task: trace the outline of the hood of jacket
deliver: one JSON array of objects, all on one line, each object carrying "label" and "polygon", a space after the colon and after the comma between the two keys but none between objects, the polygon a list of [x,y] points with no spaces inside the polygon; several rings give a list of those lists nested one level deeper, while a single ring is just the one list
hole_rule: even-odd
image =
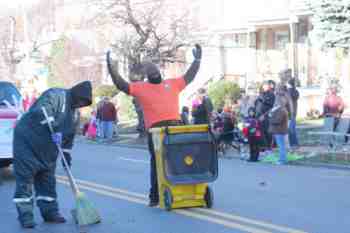
[{"label": "hood of jacket", "polygon": [[71,88],[70,91],[72,98],[72,107],[75,108],[79,108],[88,106],[92,104],[92,86],[90,81],[86,81],[79,83]]}]

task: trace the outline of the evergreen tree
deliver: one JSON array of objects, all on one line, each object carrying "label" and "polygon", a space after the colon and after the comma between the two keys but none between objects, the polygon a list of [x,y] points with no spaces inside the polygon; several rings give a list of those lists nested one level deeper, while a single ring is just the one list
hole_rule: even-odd
[{"label": "evergreen tree", "polygon": [[313,33],[316,37],[323,47],[339,47],[343,48],[348,49],[350,45],[350,0],[311,0],[311,8],[314,14],[313,21],[314,28]]}]

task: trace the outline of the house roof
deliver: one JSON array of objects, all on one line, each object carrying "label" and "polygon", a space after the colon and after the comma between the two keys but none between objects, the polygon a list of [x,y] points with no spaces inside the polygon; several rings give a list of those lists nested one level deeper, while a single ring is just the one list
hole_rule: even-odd
[{"label": "house roof", "polygon": [[257,0],[247,0],[239,2],[239,5],[236,1],[222,0],[222,6],[220,14],[221,21],[219,25],[213,28],[214,32],[220,33],[246,31],[247,29],[261,26],[286,24],[297,21],[297,16],[305,15],[309,15],[310,11],[308,7],[308,2],[311,0],[263,0],[265,1]]}]

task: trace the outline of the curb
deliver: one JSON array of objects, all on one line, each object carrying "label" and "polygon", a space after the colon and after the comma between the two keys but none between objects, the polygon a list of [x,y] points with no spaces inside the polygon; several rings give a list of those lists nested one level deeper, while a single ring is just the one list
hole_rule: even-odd
[{"label": "curb", "polygon": [[127,148],[142,149],[147,150],[148,147],[145,145],[132,144],[126,143],[118,143],[106,144],[102,143],[92,142],[82,140],[78,142],[78,143],[90,145],[103,146],[121,147]]},{"label": "curb", "polygon": [[[350,170],[350,165],[342,165],[336,164],[320,163],[314,162],[314,163],[298,161],[293,161],[295,162],[288,163],[288,165],[293,166],[299,166],[317,168],[322,168],[338,170]],[[141,145],[125,143],[102,144],[88,142],[84,141],[80,141],[80,143],[93,145],[104,146],[109,146],[125,148],[136,149],[148,150],[148,149],[147,145]],[[228,160],[242,160],[238,157],[234,156],[219,156],[219,159]]]},{"label": "curb", "polygon": [[135,145],[124,143],[116,143],[109,146],[119,147],[135,149],[139,149],[148,150],[148,147],[145,145]]},{"label": "curb", "polygon": [[[350,171],[350,165],[331,164],[326,163],[308,162],[297,161],[293,161],[291,162],[290,162],[286,165],[293,166],[300,166],[314,168],[323,168],[337,170],[345,170]],[[243,161],[239,158],[241,157],[233,156],[220,156],[219,159],[230,160],[238,160]],[[260,163],[263,164],[269,164],[273,165],[270,163]]]},{"label": "curb", "polygon": [[309,167],[318,168],[324,168],[338,170],[350,170],[350,165],[344,165],[334,164],[320,163],[300,162],[294,162],[290,164],[292,165],[299,166]]}]

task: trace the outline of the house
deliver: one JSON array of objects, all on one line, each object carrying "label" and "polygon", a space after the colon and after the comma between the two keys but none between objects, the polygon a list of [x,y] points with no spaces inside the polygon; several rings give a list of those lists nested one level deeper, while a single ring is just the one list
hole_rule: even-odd
[{"label": "house", "polygon": [[325,80],[321,78],[326,74],[332,74],[336,76],[343,76],[344,83],[349,83],[348,59],[344,60],[341,65],[337,63],[334,49],[325,53],[311,43],[310,32],[312,28],[312,13],[308,7],[308,0],[267,0],[263,1],[253,0],[239,1],[241,2],[227,0],[215,1],[195,0],[192,5],[193,19],[198,25],[198,40],[204,44],[203,55],[201,70],[192,86],[186,89],[181,102],[188,105],[194,92],[212,80],[217,80],[223,78],[236,82],[244,89],[268,79],[279,81],[279,72],[287,68],[292,69],[292,73],[300,82],[301,97],[299,113],[300,117],[306,116],[307,112],[313,109],[321,111],[323,97],[325,93]]}]

